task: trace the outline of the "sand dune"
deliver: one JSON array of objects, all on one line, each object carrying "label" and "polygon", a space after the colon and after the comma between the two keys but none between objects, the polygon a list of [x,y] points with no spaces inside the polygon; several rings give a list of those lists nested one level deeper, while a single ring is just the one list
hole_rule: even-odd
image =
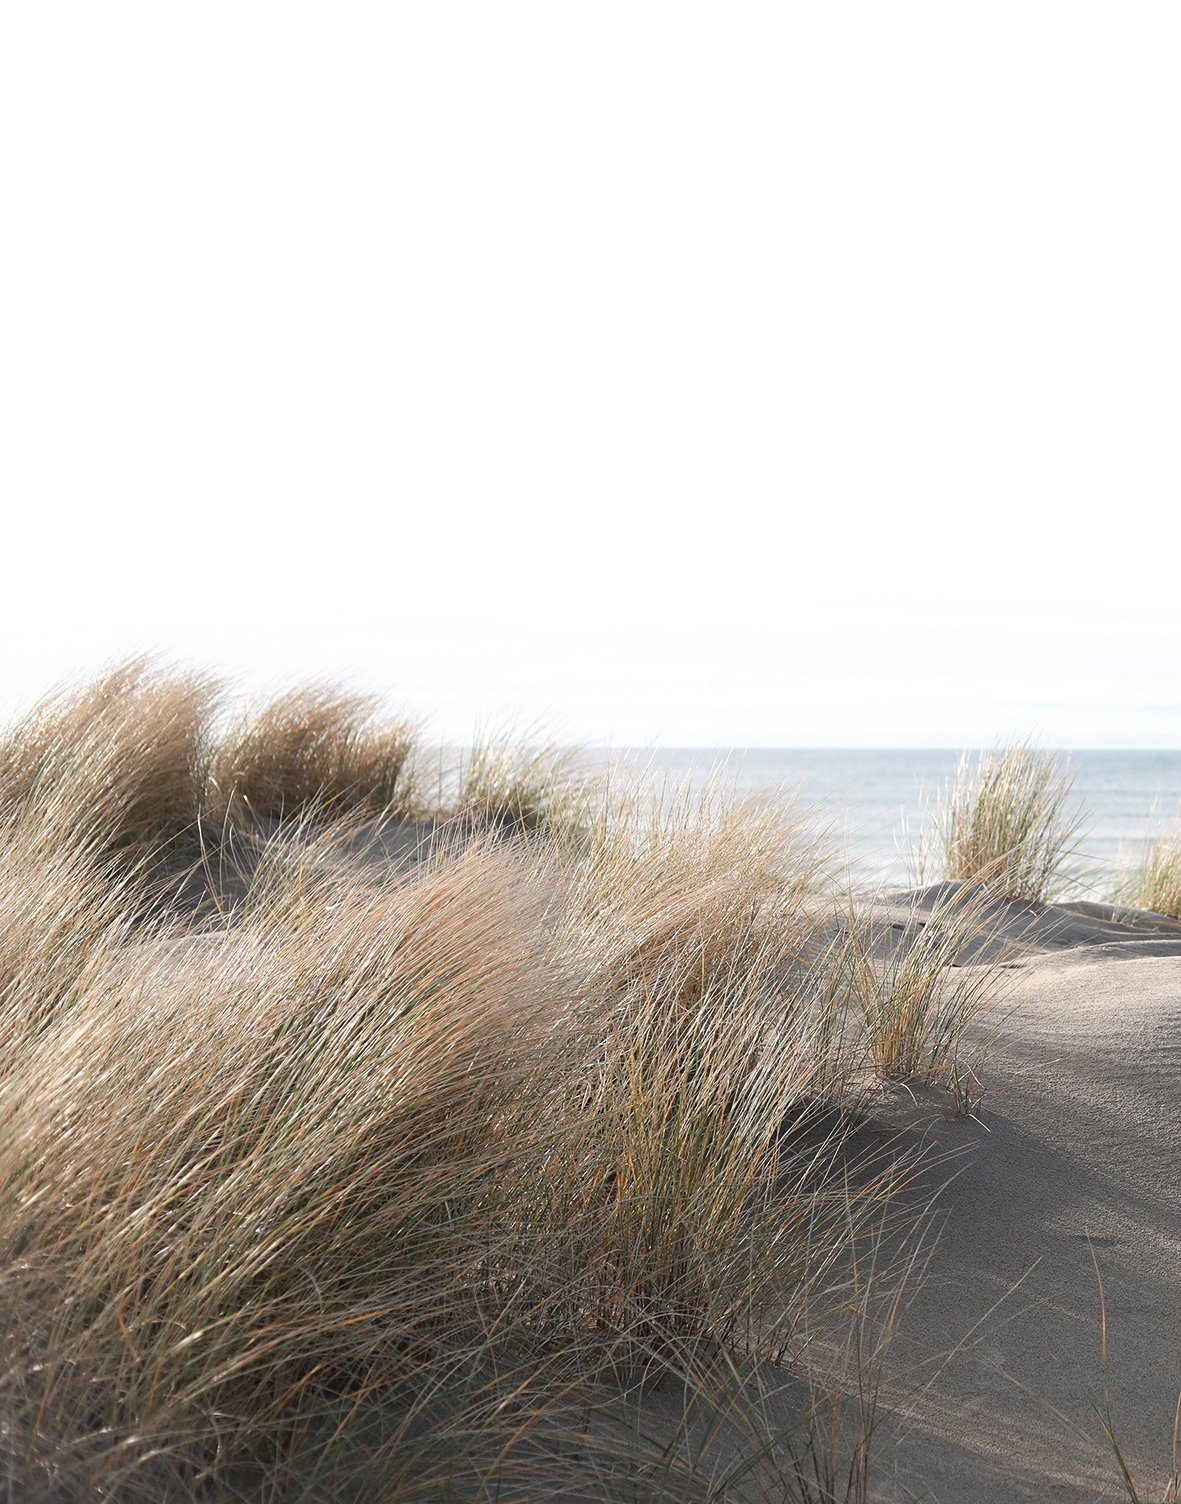
[{"label": "sand dune", "polygon": [[[1181,921],[1098,903],[1047,905],[997,900],[963,964],[1003,966],[1008,984],[999,1036],[984,1068],[986,1095],[978,1118],[951,1118],[944,1093],[894,1088],[875,1106],[866,1135],[904,1150],[924,1150],[928,1168],[910,1192],[917,1203],[932,1198],[937,1237],[891,1349],[886,1418],[873,1449],[871,1497],[881,1504],[1015,1504],[1019,1501],[1094,1501],[1126,1498],[1099,1416],[1104,1394],[1099,1277],[1103,1282],[1108,1322],[1111,1415],[1143,1501],[1164,1499],[1181,1374]],[[960,885],[942,883],[888,894],[874,906],[885,933],[935,914]],[[413,858],[426,827],[399,827],[394,836],[360,842],[357,853],[392,869]]]},{"label": "sand dune", "polygon": [[[1125,1497],[1095,1409],[1103,1399],[1098,1268],[1106,1291],[1112,1419],[1144,1500],[1160,1500],[1166,1489],[1181,1368],[1181,923],[1093,904],[1060,907],[998,903],[990,931],[992,960],[1024,945],[1028,958],[1016,961],[1002,1041],[987,1070],[987,1095],[979,1120],[949,1120],[942,1105],[899,1091],[881,1120],[951,1159],[931,1176],[953,1176],[938,1199],[939,1240],[892,1353],[897,1372],[876,1457],[875,1493],[883,1501],[1094,1500]],[[883,914],[936,904],[942,891],[893,895]]]},{"label": "sand dune", "polygon": [[[1104,1397],[1099,1277],[1107,1300],[1111,1415],[1144,1501],[1164,1499],[1181,1374],[1181,921],[1099,903],[1048,905],[997,900],[964,965],[995,964],[1009,971],[1000,1036],[984,1068],[986,1095],[977,1119],[950,1118],[945,1094],[906,1087],[892,1090],[874,1110],[868,1135],[927,1156],[928,1169],[910,1193],[918,1202],[932,1197],[937,1237],[891,1350],[886,1420],[874,1444],[871,1497],[883,1504],[1007,1504],[1011,1501],[1094,1501],[1126,1498],[1098,1413]],[[934,914],[961,885],[942,883],[888,894],[874,906],[885,932]],[[425,828],[413,827],[360,846],[367,859],[396,868],[417,850]]]}]

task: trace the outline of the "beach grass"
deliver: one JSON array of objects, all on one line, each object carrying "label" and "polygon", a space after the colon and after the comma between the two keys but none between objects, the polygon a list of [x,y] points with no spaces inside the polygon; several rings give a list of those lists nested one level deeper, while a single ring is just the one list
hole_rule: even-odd
[{"label": "beach grass", "polygon": [[970,962],[981,936],[985,934],[992,903],[988,890],[964,883],[954,888],[931,910],[912,900],[902,918],[886,928],[851,911],[847,920],[842,963],[849,991],[863,1022],[873,1069],[885,1080],[926,1082],[947,1088],[960,1112],[972,1111],[981,1093],[979,1070],[991,1036],[974,1029],[986,1012],[995,1015],[1004,990],[1004,975],[998,966]]},{"label": "beach grass", "polygon": [[[817,1467],[841,1474],[844,1432],[812,1437],[834,1394],[811,1368],[808,1399],[757,1440],[721,1378],[741,1372],[743,1392],[815,1347],[816,1332],[865,1308],[864,1247],[878,1239],[906,1165],[867,1160],[850,1138],[859,1050],[829,932],[832,851],[806,818],[782,802],[671,794],[656,803],[573,780],[550,752],[484,745],[473,754],[450,802],[433,808],[413,790],[410,731],[378,722],[368,702],[317,686],[227,721],[218,685],[137,662],[38,708],[4,742],[0,818],[0,1462],[12,1496],[32,1500],[343,1499],[362,1474],[382,1500],[643,1495],[672,1457],[659,1497],[704,1498],[696,1421],[677,1451],[618,1445],[638,1392],[714,1396],[739,1499],[778,1455],[777,1497],[820,1498]],[[238,821],[252,815],[254,856],[239,890],[202,909],[170,902],[154,877],[200,834]],[[377,832],[411,812],[430,829],[409,860],[385,861]],[[862,1418],[848,1478],[864,1478],[869,1429]]]},{"label": "beach grass", "polygon": [[585,828],[597,799],[595,781],[581,765],[574,751],[552,743],[523,727],[480,732],[470,747],[461,753],[453,770],[443,774],[431,812],[480,827],[510,831],[578,834]]},{"label": "beach grass", "polygon": [[204,674],[163,669],[148,658],[136,658],[116,666],[90,684],[65,686],[44,698],[0,735],[0,822],[35,821],[44,830],[47,843],[81,843],[96,852],[114,855],[127,870],[151,860],[177,863],[192,855],[192,839],[203,801],[208,751],[207,734],[220,695],[216,681]]},{"label": "beach grass", "polygon": [[965,756],[960,762],[954,782],[944,794],[936,818],[947,878],[974,882],[1005,898],[1043,903],[1056,895],[1074,874],[1083,822],[1072,800],[1073,779],[1068,765],[1030,742],[1023,742],[980,755],[975,761]]},{"label": "beach grass", "polygon": [[1118,901],[1131,907],[1150,911],[1175,919],[1181,919],[1181,831],[1175,831],[1150,837],[1144,845],[1137,859],[1121,873],[1116,895]]},{"label": "beach grass", "polygon": [[206,820],[215,831],[236,815],[271,821],[293,817],[313,806],[325,814],[340,815],[360,810],[376,815],[412,815],[418,802],[413,777],[416,727],[406,720],[381,720],[373,697],[351,693],[329,684],[313,683],[298,687],[239,714],[217,739],[210,755],[206,791]]}]

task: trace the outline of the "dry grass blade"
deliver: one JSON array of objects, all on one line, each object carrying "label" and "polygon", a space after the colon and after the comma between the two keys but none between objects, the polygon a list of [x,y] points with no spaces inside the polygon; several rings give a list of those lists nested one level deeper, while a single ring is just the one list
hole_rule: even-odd
[{"label": "dry grass blade", "polygon": [[[1142,1504],[1142,1497],[1132,1467],[1121,1445],[1113,1414],[1110,1375],[1107,1308],[1103,1279],[1094,1245],[1087,1241],[1095,1273],[1099,1303],[1100,1339],[1100,1355],[1102,1378],[1102,1398],[1095,1408],[1103,1435],[1124,1493],[1131,1504]],[[1171,1443],[1170,1470],[1162,1496],[1162,1504],[1175,1504],[1181,1494],[1181,1393],[1179,1393],[1174,1415]]]}]

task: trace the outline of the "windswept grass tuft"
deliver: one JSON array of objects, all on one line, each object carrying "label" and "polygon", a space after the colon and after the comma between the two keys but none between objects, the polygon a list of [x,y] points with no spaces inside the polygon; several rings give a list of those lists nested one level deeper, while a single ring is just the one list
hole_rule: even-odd
[{"label": "windswept grass tuft", "polygon": [[480,737],[460,761],[453,793],[444,796],[444,813],[483,827],[531,832],[577,832],[587,820],[593,792],[589,781],[578,768],[573,753],[558,747],[506,733]]},{"label": "windswept grass tuft", "polygon": [[33,1039],[74,1002],[97,960],[130,937],[133,894],[126,875],[111,861],[73,838],[49,837],[43,825],[26,810],[0,827],[0,1079],[16,1069]]},{"label": "windswept grass tuft", "polygon": [[209,721],[217,701],[216,683],[204,675],[166,671],[144,657],[117,666],[87,686],[56,691],[9,728],[0,740],[0,822],[37,819],[49,841],[74,842],[118,856],[131,867],[151,856],[179,863],[190,856],[203,790]]},{"label": "windswept grass tuft", "polygon": [[[862,1162],[851,1150],[847,1109],[861,1041],[850,1036],[843,954],[832,949],[829,850],[801,814],[773,802],[599,797],[550,754],[479,748],[427,842],[388,864],[371,830],[413,805],[408,732],[374,727],[367,704],[325,689],[284,697],[211,746],[209,687],[139,666],[32,716],[10,737],[0,809],[0,1469],[15,1496],[36,1501],[344,1500],[368,1457],[373,1494],[386,1500],[628,1495],[657,1478],[669,1499],[712,1497],[693,1433],[664,1477],[668,1453],[594,1453],[630,1386],[694,1385],[808,1350],[817,1325],[860,1302],[858,1251],[877,1236],[904,1168]],[[146,917],[139,879],[201,816],[202,790],[227,822],[257,816],[245,892],[230,905]],[[805,1440],[781,1453],[776,1498],[802,1493],[820,1455]],[[717,1415],[739,1413],[721,1385]],[[771,1453],[754,1439],[751,1469]]]},{"label": "windswept grass tuft", "polygon": [[1150,911],[1176,919],[1181,919],[1181,830],[1148,839],[1135,863],[1122,874],[1117,889],[1117,901],[1131,907]]},{"label": "windswept grass tuft", "polygon": [[947,878],[975,882],[1006,898],[1036,902],[1046,902],[1071,875],[1081,830],[1081,819],[1072,806],[1072,774],[1056,757],[1026,742],[981,755],[974,766],[966,756],[961,761],[954,784],[942,800],[938,818]]},{"label": "windswept grass tuft", "polygon": [[550,1204],[532,1219],[563,1230],[551,1327],[578,1321],[603,1334],[613,1362],[658,1361],[657,1352],[709,1337],[750,1350],[779,1350],[804,1306],[833,1275],[866,1209],[880,1204],[885,1187],[871,1178],[854,1194],[842,1162],[844,1126],[829,1110],[839,1102],[847,1073],[824,962],[821,919],[809,906],[829,858],[814,833],[794,811],[752,801],[727,805],[716,789],[704,797],[605,810],[589,835],[550,849],[560,894],[554,944],[572,953],[583,976],[586,1055],[574,1074],[580,1109],[569,1123],[568,1157],[552,1163],[536,1189]]},{"label": "windswept grass tuft", "polygon": [[375,700],[327,685],[313,684],[292,690],[241,716],[223,735],[211,756],[208,793],[209,817],[214,827],[241,813],[267,820],[293,817],[312,806],[337,816],[355,811],[398,816],[412,814],[415,801],[412,773],[415,729],[406,722],[385,723],[377,719]]},{"label": "windswept grass tuft", "polygon": [[231,933],[127,946],[12,1064],[0,1094],[0,1306],[5,1313],[0,1406],[22,1429],[24,1463],[54,1488],[114,1486],[145,1457],[168,1454],[194,1469],[282,1444],[289,1417],[321,1402],[351,1369],[378,1363],[393,1377],[404,1357],[472,1330],[488,1243],[483,1214],[507,1170],[535,1152],[526,1115],[539,1058],[551,1048],[553,1009],[539,907],[508,853],[475,848],[432,865],[391,891],[340,879],[305,856]]},{"label": "windswept grass tuft", "polygon": [[735,798],[717,782],[702,791],[673,787],[654,800],[632,790],[604,799],[584,837],[565,848],[568,886],[584,943],[595,956],[606,987],[638,989],[650,996],[688,1000],[709,990],[723,1008],[726,994],[777,991],[785,998],[817,945],[826,911],[817,900],[830,883],[837,863],[823,833],[787,798]]},{"label": "windswept grass tuft", "polygon": [[589,1352],[600,1350],[612,1368],[675,1371],[678,1355],[704,1340],[775,1361],[789,1349],[802,1318],[842,1286],[848,1254],[885,1197],[886,1184],[867,1172],[856,1190],[845,1158],[846,1126],[816,1108],[810,1042],[766,1000],[752,996],[724,1014],[708,996],[690,1012],[653,999],[623,1014],[608,1042],[591,1089],[566,1134],[573,1157],[550,1167],[539,1186],[557,1281],[545,1310],[547,1329],[574,1329]]},{"label": "windswept grass tuft", "polygon": [[978,1098],[979,1084],[973,1067],[980,1047],[969,1044],[971,1028],[985,1010],[996,1007],[1003,990],[999,967],[972,960],[972,949],[984,931],[991,903],[987,893],[966,883],[950,893],[931,913],[914,904],[902,922],[886,927],[872,918],[849,913],[840,964],[851,998],[863,1022],[874,1070],[884,1079],[927,1082],[949,1088],[959,1111],[970,1111]]}]

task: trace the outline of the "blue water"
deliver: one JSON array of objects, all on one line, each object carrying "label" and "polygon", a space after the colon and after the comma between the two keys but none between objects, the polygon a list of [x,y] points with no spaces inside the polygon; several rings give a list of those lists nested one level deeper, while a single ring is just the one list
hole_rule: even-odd
[{"label": "blue water", "polygon": [[[723,764],[728,779],[744,790],[769,791],[788,784],[842,843],[857,881],[906,883],[919,877],[914,833],[922,826],[924,807],[932,805],[955,770],[960,754],[950,750],[762,749],[741,752],[699,749],[669,749],[643,755],[655,776],[705,782],[711,770]],[[1181,751],[1091,750],[1063,754],[1074,774],[1074,798],[1086,821],[1079,851],[1078,893],[1108,898],[1120,862],[1131,859],[1151,832],[1171,828],[1181,806]],[[924,873],[928,879],[938,876],[937,856]]]}]

